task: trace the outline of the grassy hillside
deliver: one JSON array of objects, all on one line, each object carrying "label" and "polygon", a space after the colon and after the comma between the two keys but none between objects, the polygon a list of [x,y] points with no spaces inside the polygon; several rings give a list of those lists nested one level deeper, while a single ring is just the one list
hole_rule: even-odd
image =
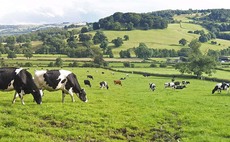
[{"label": "grassy hillside", "polygon": [[[135,47],[136,47],[142,42],[146,44],[149,48],[168,49],[173,49],[178,50],[183,47],[178,43],[180,39],[184,38],[189,41],[190,41],[195,38],[199,38],[199,35],[193,34],[188,33],[188,31],[203,30],[207,32],[205,29],[200,26],[196,24],[187,23],[183,23],[179,24],[169,24],[167,29],[161,30],[146,30],[148,31],[143,30],[123,31],[103,31],[106,36],[107,36],[109,41],[111,41],[116,38],[119,37],[123,38],[125,34],[129,36],[129,40],[128,41],[124,41],[124,43],[121,47],[115,48],[114,47],[113,52],[117,58],[118,56],[120,51]],[[211,42],[204,43],[202,44],[201,49],[204,53],[205,52],[209,49],[220,50],[226,48],[230,46],[230,41],[224,40],[216,39],[217,43],[221,45],[213,45],[209,43]],[[113,46],[112,42],[111,44],[110,42],[109,46]],[[94,34],[94,32],[90,34]]]},{"label": "grassy hillside", "polygon": [[[86,89],[89,101],[86,103],[81,102],[75,95],[76,102],[72,103],[69,95],[66,96],[65,103],[61,103],[61,91],[55,92],[51,92],[45,91],[42,105],[37,105],[33,102],[32,95],[25,95],[24,99],[26,104],[22,106],[18,98],[14,105],[10,104],[13,97],[13,92],[7,92],[1,93],[0,106],[0,141],[35,141],[39,142],[48,141],[52,142],[57,141],[61,142],[68,141],[90,142],[94,141],[113,142],[134,141],[138,142],[143,141],[184,141],[188,142],[201,141],[229,141],[229,123],[227,119],[230,115],[225,111],[229,109],[230,96],[224,91],[220,94],[216,93],[212,96],[211,91],[216,83],[200,80],[191,79],[189,84],[186,89],[180,90],[174,90],[170,88],[164,88],[164,83],[170,81],[172,78],[158,77],[153,76],[149,77],[145,77],[135,74],[129,74],[126,80],[122,81],[122,86],[114,85],[112,81],[126,75],[118,72],[111,76],[111,71],[107,70],[91,68],[65,68],[77,74],[81,86]],[[92,84],[92,88],[84,85],[83,81],[88,73],[94,76],[94,80],[90,80]],[[99,88],[99,81],[106,80],[110,86],[109,90]],[[153,82],[158,86],[154,92],[149,89],[148,82]],[[29,70],[32,74],[35,67]],[[100,74],[103,70],[106,74]]]}]

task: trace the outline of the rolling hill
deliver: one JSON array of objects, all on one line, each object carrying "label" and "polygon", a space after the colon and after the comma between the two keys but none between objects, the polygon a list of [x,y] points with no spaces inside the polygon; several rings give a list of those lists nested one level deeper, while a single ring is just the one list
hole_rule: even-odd
[{"label": "rolling hill", "polygon": [[[206,32],[209,32],[198,24],[187,23],[185,22],[186,23],[176,24],[169,24],[167,29],[160,30],[160,29],[154,30],[156,29],[150,30],[144,30],[122,31],[113,31],[103,30],[104,34],[107,36],[109,41],[111,41],[116,38],[119,37],[123,38],[125,34],[129,36],[129,40],[128,41],[124,41],[124,43],[121,47],[115,48],[113,44],[111,43],[110,42],[109,46],[114,47],[113,50],[115,57],[118,57],[121,50],[126,50],[130,48],[136,47],[141,43],[145,43],[149,48],[164,49],[173,49],[178,50],[184,47],[180,45],[179,42],[180,39],[184,38],[188,41],[192,41],[191,40],[199,37],[199,35],[195,34],[188,33],[188,31],[203,30]],[[208,49],[219,50],[226,48],[230,46],[230,41],[226,40],[219,39],[211,40],[215,41],[219,44],[215,45],[214,45],[210,43],[211,41],[206,43],[202,43],[201,50],[205,53]],[[94,32],[89,33],[93,35],[96,33]],[[184,46],[187,47],[189,46]]]}]

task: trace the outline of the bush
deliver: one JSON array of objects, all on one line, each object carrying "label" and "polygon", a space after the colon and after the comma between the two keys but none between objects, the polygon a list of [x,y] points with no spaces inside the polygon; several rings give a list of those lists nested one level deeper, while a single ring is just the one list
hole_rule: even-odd
[{"label": "bush", "polygon": [[131,66],[129,62],[125,62],[123,63],[124,67],[130,67]]},{"label": "bush", "polygon": [[54,67],[54,63],[52,62],[51,61],[48,65],[48,67]]},{"label": "bush", "polygon": [[134,68],[135,66],[135,64],[131,64],[131,67]]},{"label": "bush", "polygon": [[27,67],[32,67],[34,65],[32,63],[28,62],[26,62],[24,66]]},{"label": "bush", "polygon": [[69,63],[69,67],[79,67],[79,65],[75,60],[73,63]]},{"label": "bush", "polygon": [[154,68],[158,66],[154,63],[152,63],[151,62],[150,67]]},{"label": "bush", "polygon": [[106,67],[110,66],[109,65],[109,62],[103,62],[103,66]]},{"label": "bush", "polygon": [[168,67],[167,66],[167,64],[165,63],[161,63],[159,66],[159,67],[164,68]]}]

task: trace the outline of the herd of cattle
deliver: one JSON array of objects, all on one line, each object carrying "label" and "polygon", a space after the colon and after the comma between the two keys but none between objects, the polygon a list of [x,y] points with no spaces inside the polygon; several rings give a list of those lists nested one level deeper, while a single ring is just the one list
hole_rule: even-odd
[{"label": "herd of cattle", "polygon": [[[32,94],[34,99],[38,105],[42,103],[42,97],[44,94],[44,90],[51,91],[62,90],[62,101],[63,103],[65,98],[66,94],[70,94],[73,102],[75,101],[73,94],[75,93],[81,101],[85,102],[89,101],[87,99],[85,90],[81,88],[81,87],[75,74],[70,71],[61,69],[62,70],[36,70],[33,77],[26,69],[20,68],[8,67],[0,68],[0,90],[5,91],[10,91],[15,90],[14,97],[12,103],[15,103],[16,97],[20,97],[22,105],[24,103],[23,96],[26,94]],[[172,82],[168,82],[164,84],[165,88],[181,89],[186,88],[187,84],[191,83],[188,81],[183,81],[181,82],[172,80]],[[212,94],[216,92],[216,91],[221,92],[221,90],[227,90],[229,93],[229,88],[230,84],[223,82],[217,84],[212,91]],[[104,88],[109,89],[108,83],[105,81],[99,82],[100,88]],[[130,75],[126,74],[126,77],[121,78],[118,80],[114,80],[114,84],[118,84],[118,85],[122,86],[121,80],[124,80]],[[149,87],[152,91],[156,90],[156,85],[153,83],[149,83]],[[83,81],[85,85],[91,86],[90,80],[87,79]],[[87,78],[94,80],[93,75],[87,75]],[[145,77],[149,76],[144,75]],[[114,72],[111,73],[114,74]]]}]

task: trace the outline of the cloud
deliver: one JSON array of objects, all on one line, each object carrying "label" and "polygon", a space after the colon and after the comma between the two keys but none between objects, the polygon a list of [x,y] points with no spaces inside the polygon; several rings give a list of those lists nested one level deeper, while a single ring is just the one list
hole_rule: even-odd
[{"label": "cloud", "polygon": [[6,24],[29,23],[48,23],[73,22],[93,22],[97,21],[101,18],[111,15],[116,12],[132,12],[143,13],[155,11],[159,10],[172,9],[176,9],[185,10],[190,8],[195,9],[201,9],[224,8],[228,8],[228,0],[220,0],[216,1],[204,0],[195,1],[175,0],[171,1],[167,0],[121,0],[85,0],[1,0],[0,17],[0,24]]}]

